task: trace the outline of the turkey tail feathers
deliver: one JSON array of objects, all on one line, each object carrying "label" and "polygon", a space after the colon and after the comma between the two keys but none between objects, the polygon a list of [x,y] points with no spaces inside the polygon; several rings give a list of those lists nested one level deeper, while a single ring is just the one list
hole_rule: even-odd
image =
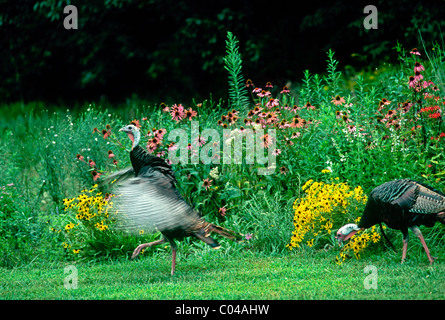
[{"label": "turkey tail feathers", "polygon": [[210,224],[208,231],[210,232],[214,232],[228,239],[233,240],[239,241],[242,240],[243,236],[240,234],[232,230],[224,228],[220,226],[214,224]]}]

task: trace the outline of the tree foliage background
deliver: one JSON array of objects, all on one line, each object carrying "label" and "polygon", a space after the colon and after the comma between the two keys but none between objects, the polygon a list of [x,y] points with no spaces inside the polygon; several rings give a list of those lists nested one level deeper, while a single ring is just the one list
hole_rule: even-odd
[{"label": "tree foliage background", "polygon": [[[183,101],[193,98],[208,97],[210,92],[219,97],[227,97],[227,84],[223,61],[227,31],[233,32],[239,40],[244,63],[244,75],[259,83],[270,81],[276,84],[299,80],[305,68],[317,73],[325,69],[325,53],[330,47],[342,63],[358,68],[366,68],[397,59],[393,47],[398,40],[407,48],[420,46],[418,30],[428,42],[441,38],[440,30],[445,30],[445,1],[376,0],[371,3],[378,8],[378,30],[365,30],[363,25],[365,1],[286,2],[273,3],[244,0],[210,1],[151,0],[147,1],[131,0],[124,1],[114,0],[73,1],[51,0],[0,0],[0,101],[5,102],[41,100],[54,103],[59,102],[70,104],[101,99],[116,103],[132,95],[142,99],[165,101],[179,99]],[[78,30],[66,30],[63,26],[64,15],[63,8],[70,3],[78,8]]]}]

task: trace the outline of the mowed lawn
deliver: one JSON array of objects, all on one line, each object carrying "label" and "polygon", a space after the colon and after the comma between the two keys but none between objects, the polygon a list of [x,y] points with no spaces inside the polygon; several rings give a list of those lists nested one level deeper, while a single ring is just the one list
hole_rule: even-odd
[{"label": "mowed lawn", "polygon": [[[196,253],[185,256],[178,254],[177,273],[172,277],[170,273],[171,256],[167,253],[160,253],[131,261],[65,264],[55,263],[34,263],[28,266],[14,269],[0,269],[0,299],[179,299],[227,299],[231,300],[252,299],[445,299],[445,263],[438,259],[432,267],[420,252],[409,252],[410,259],[403,265],[399,262],[399,255],[391,252],[386,252],[359,260],[351,260],[340,266],[334,263],[335,256],[331,253],[289,254],[278,254],[274,256],[258,255],[252,252],[236,253],[220,253],[216,251],[207,251],[202,254]],[[74,275],[73,270],[77,271],[77,288],[68,288],[74,284],[70,277]],[[373,265],[372,270],[365,271],[366,265]]]}]

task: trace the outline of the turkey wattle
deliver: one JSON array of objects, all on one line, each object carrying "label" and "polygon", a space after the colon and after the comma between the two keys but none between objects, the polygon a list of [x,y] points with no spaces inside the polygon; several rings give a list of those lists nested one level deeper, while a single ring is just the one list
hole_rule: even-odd
[{"label": "turkey wattle", "polygon": [[360,230],[367,229],[378,223],[385,223],[388,227],[402,231],[403,237],[403,242],[402,263],[405,261],[409,237],[407,229],[411,229],[420,240],[431,264],[436,258],[432,257],[421,232],[418,226],[423,225],[431,227],[437,222],[445,223],[445,195],[441,192],[425,184],[408,179],[402,179],[387,182],[375,188],[370,194],[362,216],[358,224],[347,224],[338,230],[336,237],[340,243],[347,240]]},{"label": "turkey wattle", "polygon": [[125,132],[132,142],[130,157],[132,167],[121,170],[108,177],[106,181],[114,181],[116,198],[115,204],[119,213],[121,228],[137,234],[142,230],[148,232],[161,231],[162,239],[153,242],[141,244],[134,250],[132,258],[136,257],[144,248],[169,242],[172,249],[172,265],[171,274],[173,275],[175,270],[177,245],[174,240],[180,240],[185,237],[194,236],[216,249],[221,245],[208,235],[212,232],[233,240],[241,240],[242,236],[238,233],[205,221],[182,197],[176,188],[176,180],[172,168],[163,159],[149,153],[139,146],[140,138],[140,131],[135,125],[128,125],[119,130]]}]

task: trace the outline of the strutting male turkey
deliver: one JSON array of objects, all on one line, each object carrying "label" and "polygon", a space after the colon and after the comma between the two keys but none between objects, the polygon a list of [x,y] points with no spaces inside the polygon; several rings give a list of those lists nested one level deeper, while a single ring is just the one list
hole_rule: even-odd
[{"label": "strutting male turkey", "polygon": [[408,229],[411,229],[420,240],[427,255],[429,262],[432,264],[436,258],[432,257],[421,232],[418,226],[423,225],[431,227],[438,221],[445,225],[445,195],[441,192],[425,184],[408,179],[402,179],[387,182],[375,188],[370,194],[362,216],[358,224],[347,224],[338,230],[336,237],[340,243],[352,237],[357,231],[369,228],[378,223],[385,223],[388,227],[402,231],[403,237],[403,242],[402,263],[405,262],[408,243]]},{"label": "strutting male turkey", "polygon": [[135,125],[128,125],[119,130],[125,132],[132,141],[132,148],[130,152],[131,168],[121,170],[108,177],[106,181],[113,181],[113,185],[117,185],[115,192],[117,196],[115,202],[121,222],[122,228],[134,233],[138,233],[142,230],[152,232],[159,230],[162,234],[162,238],[156,241],[139,245],[132,254],[132,260],[145,248],[169,242],[172,249],[172,263],[171,274],[173,275],[175,270],[177,246],[175,242],[189,236],[194,236],[216,249],[221,245],[208,235],[213,232],[232,240],[241,240],[242,236],[235,232],[205,221],[201,217],[181,196],[176,188],[176,180],[172,168],[163,159],[149,153],[140,146],[140,131]]}]

